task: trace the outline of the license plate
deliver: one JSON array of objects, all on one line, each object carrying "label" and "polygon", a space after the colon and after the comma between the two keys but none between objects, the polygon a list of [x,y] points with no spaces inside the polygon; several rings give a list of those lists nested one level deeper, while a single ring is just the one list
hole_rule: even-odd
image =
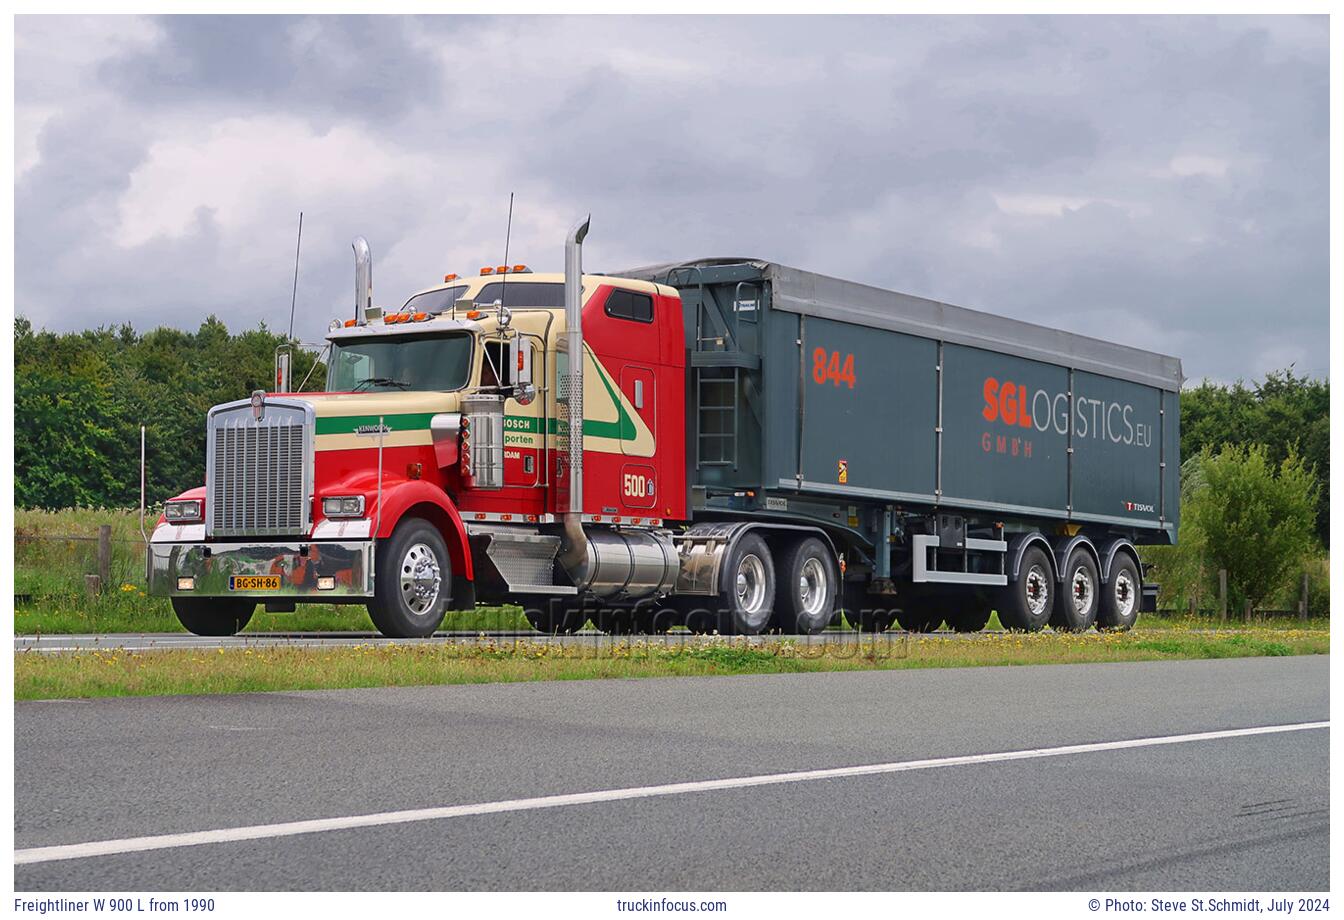
[{"label": "license plate", "polygon": [[275,591],[281,589],[281,579],[279,575],[264,575],[260,576],[229,576],[229,591]]}]

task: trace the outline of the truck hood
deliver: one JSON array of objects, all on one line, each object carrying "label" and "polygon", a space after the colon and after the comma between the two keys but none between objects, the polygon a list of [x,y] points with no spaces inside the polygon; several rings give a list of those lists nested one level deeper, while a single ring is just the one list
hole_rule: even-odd
[{"label": "truck hood", "polygon": [[315,417],[316,450],[376,448],[378,444],[379,424],[381,418],[385,447],[407,446],[430,443],[429,432],[430,420],[435,414],[459,411],[462,393],[380,392],[375,393],[297,394],[282,397],[303,401],[313,406]]}]

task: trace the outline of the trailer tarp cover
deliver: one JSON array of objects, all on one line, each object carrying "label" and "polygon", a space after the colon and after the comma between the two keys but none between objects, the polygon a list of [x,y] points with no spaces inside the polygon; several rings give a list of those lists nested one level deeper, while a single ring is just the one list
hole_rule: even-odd
[{"label": "trailer tarp cover", "polygon": [[[988,313],[806,271],[766,261],[743,258],[712,258],[680,263],[668,263],[612,272],[612,275],[666,283],[670,271],[698,266],[751,265],[771,284],[773,309],[951,342],[1059,365],[1179,393],[1183,378],[1179,358]],[[683,282],[695,276],[681,274]]]}]

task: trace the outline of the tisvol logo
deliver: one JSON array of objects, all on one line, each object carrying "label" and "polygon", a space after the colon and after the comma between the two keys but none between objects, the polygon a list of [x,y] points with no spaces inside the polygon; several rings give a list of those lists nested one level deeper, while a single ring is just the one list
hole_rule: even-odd
[{"label": "tisvol logo", "polygon": [[1155,509],[1154,505],[1129,501],[1124,501],[1123,503],[1127,511],[1134,512],[1138,512],[1155,513]]}]

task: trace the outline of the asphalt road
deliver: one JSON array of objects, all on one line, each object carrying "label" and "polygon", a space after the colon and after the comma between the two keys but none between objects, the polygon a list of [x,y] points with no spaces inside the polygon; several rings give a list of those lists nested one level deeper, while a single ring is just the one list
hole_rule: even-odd
[{"label": "asphalt road", "polygon": [[[762,889],[1324,890],[1329,886],[1328,728],[1061,752],[1056,747],[1328,720],[1328,657],[1303,657],[1034,667],[488,685],[15,704],[15,884],[19,890],[588,889],[642,892]],[[258,839],[125,852],[28,863],[36,848],[264,824]],[[369,825],[282,837],[276,823],[480,803],[428,821],[387,814]],[[905,764],[870,775],[832,775],[750,785],[736,778],[866,764]],[[723,779],[717,786],[617,794],[613,789]],[[592,799],[516,803],[520,798],[599,792]],[[1010,760],[939,761],[998,752],[1025,752]]]},{"label": "asphalt road", "polygon": [[[700,641],[703,637],[681,631],[659,636],[614,636],[590,630],[571,635],[548,635],[530,631],[482,631],[440,632],[425,639],[388,639],[375,632],[320,633],[316,632],[250,633],[227,637],[203,637],[182,633],[148,633],[22,635],[14,637],[14,651],[50,654],[111,649],[134,651],[155,651],[183,649],[361,646],[459,644],[524,641],[581,646],[599,646],[617,642],[641,642],[677,645]],[[764,644],[786,641],[810,645],[855,643],[861,635],[851,630],[830,630],[814,636],[768,634],[748,637],[733,637],[735,641]],[[926,635],[970,641],[1003,635],[999,632],[958,633],[950,631],[940,631]],[[878,642],[902,642],[908,634],[900,631],[890,631],[875,637]],[[1194,631],[1212,635],[1237,632],[1233,630],[1204,629]],[[863,642],[874,641],[872,634],[862,634]]]}]

